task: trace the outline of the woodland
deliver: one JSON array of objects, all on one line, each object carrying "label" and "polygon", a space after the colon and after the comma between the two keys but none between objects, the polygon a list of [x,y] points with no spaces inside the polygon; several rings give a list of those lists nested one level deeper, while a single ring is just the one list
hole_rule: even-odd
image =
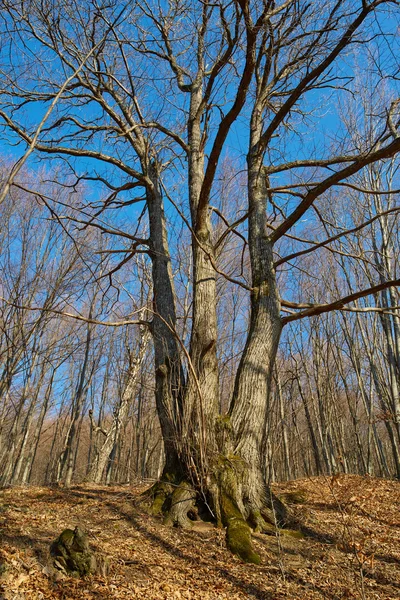
[{"label": "woodland", "polygon": [[[166,549],[208,538],[200,553],[208,562],[223,543],[223,561],[238,569],[236,581],[265,567],[269,551],[278,562],[277,571],[266,575],[282,583],[280,590],[237,584],[237,598],[395,598],[400,589],[396,535],[400,471],[400,166],[400,9],[398,0],[213,0],[55,0],[0,0],[0,515],[6,576],[18,582],[18,565],[37,573],[28,559],[21,558],[32,530],[49,543],[66,527],[87,523],[96,541],[107,545],[116,511],[142,539]],[[292,588],[282,557],[289,554],[311,561],[315,547],[322,563],[342,564],[324,543],[352,556],[355,579],[341,588]],[[57,592],[41,587],[9,598],[85,597],[82,590]],[[233,589],[218,592],[235,576],[222,565],[211,598],[235,598]],[[101,597],[153,597],[149,590],[121,593],[123,577]],[[157,589],[153,598],[207,597],[166,585],[170,590]],[[12,519],[27,509],[28,534],[1,520],[3,511]],[[50,531],[37,530],[36,506],[48,525],[52,507],[58,511]],[[380,533],[385,552],[371,534],[385,521],[388,529]],[[93,511],[100,511],[108,533],[103,539]],[[365,582],[367,569],[377,588],[370,597]],[[362,541],[348,529],[353,517],[363,535]],[[45,562],[41,541],[34,560]],[[382,570],[373,571],[374,556],[380,556]],[[339,534],[329,511],[344,525]],[[382,563],[394,565],[393,580]],[[79,503],[93,506],[84,517]],[[300,586],[308,577],[296,574]]]}]

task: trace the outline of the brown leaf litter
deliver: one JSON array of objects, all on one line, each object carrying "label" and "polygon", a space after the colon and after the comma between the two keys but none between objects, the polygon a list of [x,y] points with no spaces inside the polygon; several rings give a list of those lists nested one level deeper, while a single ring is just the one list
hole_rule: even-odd
[{"label": "brown leaf litter", "polygon": [[[138,501],[143,486],[96,487],[81,485],[68,490],[56,488],[17,488],[2,490],[0,494],[0,600],[110,600],[125,599],[161,600],[328,599],[374,599],[389,600],[400,599],[400,482],[357,476],[342,475],[333,477],[304,479],[275,486],[275,492],[283,493],[302,492],[299,496],[303,503],[293,507],[305,535],[300,539],[280,533],[273,535],[255,535],[254,543],[263,560],[260,566],[244,564],[225,548],[224,531],[208,527],[197,527],[195,531],[185,531],[164,527],[159,519],[149,516]],[[78,579],[55,572],[50,566],[49,545],[63,529],[78,526],[87,531],[92,549],[109,558],[111,565],[110,573]]]}]

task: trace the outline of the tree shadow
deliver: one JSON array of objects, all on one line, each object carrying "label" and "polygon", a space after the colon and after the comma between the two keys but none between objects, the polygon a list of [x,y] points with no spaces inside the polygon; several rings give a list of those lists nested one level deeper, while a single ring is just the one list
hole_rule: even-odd
[{"label": "tree shadow", "polygon": [[12,546],[16,547],[21,550],[25,550],[28,548],[32,550],[35,557],[40,564],[44,566],[48,563],[49,557],[49,549],[50,545],[53,540],[53,534],[48,531],[42,530],[35,533],[35,537],[24,534],[12,534],[2,531],[0,537],[0,543],[2,544],[5,542]]},{"label": "tree shadow", "polygon": [[[383,586],[387,586],[390,588],[395,588],[396,590],[400,590],[400,584],[390,579],[384,574],[379,571],[373,571],[369,569],[363,569],[363,576],[369,579],[373,579],[378,585]],[[397,596],[400,597],[400,594]]]},{"label": "tree shadow", "polygon": [[305,525],[300,525],[299,531],[307,538],[309,538],[317,542],[324,544],[335,544],[339,541],[337,537],[329,534],[319,532]]},{"label": "tree shadow", "polygon": [[[62,501],[72,506],[81,500],[89,500],[88,511],[95,501],[99,503],[106,509],[105,514],[113,515],[124,521],[145,539],[179,561],[183,561],[192,568],[196,566],[206,569],[216,577],[228,582],[236,590],[255,600],[275,600],[281,592],[271,589],[284,579],[302,588],[305,592],[312,589],[316,593],[330,600],[338,598],[337,591],[326,589],[318,585],[318,581],[312,583],[292,566],[288,557],[288,566],[279,578],[279,568],[276,564],[257,566],[258,578],[261,571],[265,578],[265,587],[262,581],[248,581],[254,567],[249,564],[247,573],[235,572],[235,560],[232,556],[232,570],[226,563],[222,564],[219,560],[215,562],[210,554],[199,555],[199,544],[196,549],[198,554],[192,554],[176,544],[173,539],[168,540],[161,530],[159,534],[154,528],[160,521],[148,515],[141,510],[137,495],[128,489],[124,492],[106,489],[96,489],[78,486],[71,489],[60,489],[46,496],[44,492],[31,498],[37,501],[52,504]],[[13,535],[5,529],[0,537],[0,541],[23,549],[30,548],[40,564],[47,565],[49,560],[49,548],[54,536],[54,531],[40,529],[31,535],[21,534]],[[281,549],[284,555],[298,555],[307,560],[311,567],[315,556],[312,544],[304,548],[297,540],[283,535]],[[341,541],[335,536],[322,533],[306,526],[300,526],[299,529],[308,541],[313,541],[324,546],[332,546]],[[400,585],[391,580],[390,574],[382,573],[379,567],[375,570],[365,569],[365,577],[375,581],[377,585],[390,587],[396,593]],[[121,559],[121,564],[138,572],[146,572],[146,577],[151,578],[151,565],[146,559],[130,561],[128,555],[125,560]],[[396,566],[400,564],[400,560],[393,556],[383,554],[374,556],[377,562],[392,564]],[[276,548],[272,549],[271,536],[257,537],[257,542],[262,544],[265,550],[272,551],[276,555]],[[98,523],[102,523],[104,514],[100,514]],[[176,568],[184,570],[182,564]],[[74,511],[71,506],[71,518]],[[188,536],[189,543],[193,536]],[[107,523],[107,515],[103,521]]]},{"label": "tree shadow", "polygon": [[[156,544],[171,555],[192,565],[195,564],[204,566],[209,570],[213,571],[215,575],[221,576],[232,584],[239,590],[246,593],[250,599],[250,597],[260,600],[272,600],[276,599],[276,594],[265,590],[256,585],[243,580],[224,568],[217,565],[213,565],[211,557],[205,559],[201,559],[194,557],[172,544],[156,533],[151,531],[136,518],[136,516],[125,511],[120,506],[116,506],[111,502],[105,503],[111,511],[118,513],[121,516],[138,532],[151,542]],[[266,568],[266,574],[268,573]]]},{"label": "tree shadow", "polygon": [[[107,499],[112,497],[119,498],[125,498],[125,493],[111,490],[96,490],[89,488],[73,487],[71,488],[58,488],[55,492],[53,487],[49,495],[45,492],[41,492],[31,497],[29,501],[41,502],[48,504],[56,504],[60,502],[65,502],[72,501],[75,499],[82,501],[89,500],[94,500],[103,503]],[[134,499],[134,495],[126,491],[126,498],[129,499]],[[18,504],[18,506],[23,506],[23,504]]]},{"label": "tree shadow", "polygon": [[375,560],[377,560],[381,561],[385,563],[399,565],[400,567],[400,559],[392,555],[384,554],[379,554],[375,553],[374,556]]}]

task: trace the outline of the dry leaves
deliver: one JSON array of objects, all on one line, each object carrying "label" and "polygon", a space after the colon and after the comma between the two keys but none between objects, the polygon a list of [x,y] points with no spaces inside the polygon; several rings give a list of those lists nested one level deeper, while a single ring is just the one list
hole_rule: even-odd
[{"label": "dry leaves", "polygon": [[[68,600],[83,599],[102,600],[123,599],[170,600],[319,599],[362,598],[387,600],[400,598],[400,486],[397,482],[354,476],[342,476],[333,478],[312,478],[276,486],[276,491],[288,493],[302,490],[307,502],[294,508],[307,533],[303,540],[284,535],[273,536],[255,535],[255,544],[263,559],[262,566],[246,565],[226,551],[223,531],[206,528],[188,532],[164,527],[160,521],[147,515],[136,501],[142,488],[78,486],[70,490],[38,488],[3,490],[0,495],[0,600]],[[67,577],[50,567],[49,544],[65,528],[73,528],[78,525],[87,531],[93,548],[110,558],[111,570],[107,576],[91,576],[85,579]]]}]

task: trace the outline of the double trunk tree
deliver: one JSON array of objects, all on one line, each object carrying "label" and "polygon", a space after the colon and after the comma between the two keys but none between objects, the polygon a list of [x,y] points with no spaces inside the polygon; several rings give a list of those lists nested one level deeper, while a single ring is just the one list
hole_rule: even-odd
[{"label": "double trunk tree", "polygon": [[[282,300],[276,271],[297,265],[300,257],[311,252],[334,251],[330,237],[303,238],[301,222],[304,215],[319,219],[318,201],[371,164],[395,156],[400,149],[397,131],[398,104],[389,96],[374,126],[375,136],[356,143],[341,139],[298,142],[294,135],[308,136],[308,119],[314,124],[326,100],[324,89],[333,89],[331,103],[351,91],[350,65],[340,60],[362,41],[371,45],[382,32],[377,25],[370,42],[368,29],[377,20],[388,27],[385,11],[398,9],[395,1],[305,3],[296,1],[179,2],[97,6],[59,3],[56,7],[34,0],[2,4],[3,27],[9,32],[12,52],[21,44],[42,50],[33,69],[23,73],[22,58],[2,74],[0,117],[8,131],[41,155],[70,160],[71,174],[65,185],[96,182],[107,193],[105,197],[73,208],[68,217],[80,227],[93,228],[118,236],[123,244],[121,265],[139,252],[151,259],[153,297],[151,329],[154,345],[155,393],[165,452],[165,465],[161,480],[150,490],[154,510],[164,511],[167,522],[190,527],[195,510],[205,511],[226,528],[228,546],[246,561],[260,561],[251,544],[251,529],[267,530],[271,523],[288,523],[286,507],[271,494],[264,476],[266,420],[273,370],[282,327],[288,322],[343,308],[359,298],[399,284],[399,280],[387,280],[319,304]],[[248,291],[249,314],[248,325],[227,414],[221,414],[218,353],[217,277],[224,277]],[[246,141],[246,160],[239,166],[247,171],[246,210],[232,224],[210,206],[223,158],[234,136]],[[189,286],[192,294],[191,340],[182,340],[173,263],[177,243],[168,229],[174,211],[191,232],[192,270]],[[245,242],[249,262],[246,276],[222,273],[216,250],[223,238],[237,234]],[[36,130],[24,112],[35,101],[52,105],[44,127]],[[137,225],[127,232],[108,212],[139,205]],[[215,239],[213,221],[215,212],[227,227],[219,240]],[[335,239],[352,233],[344,228]],[[143,195],[129,195],[140,189]],[[319,157],[315,147],[324,149]]]}]

